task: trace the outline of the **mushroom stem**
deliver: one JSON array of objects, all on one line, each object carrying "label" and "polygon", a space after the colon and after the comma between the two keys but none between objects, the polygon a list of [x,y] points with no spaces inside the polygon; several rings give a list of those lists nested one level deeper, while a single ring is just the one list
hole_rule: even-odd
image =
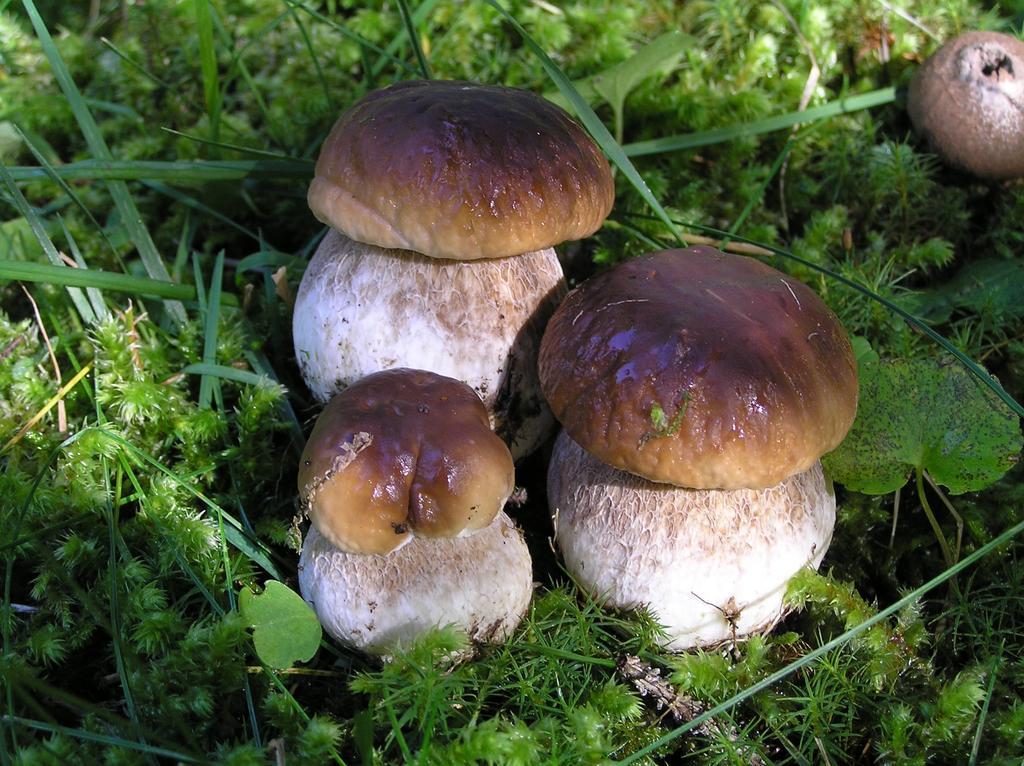
[{"label": "mushroom stem", "polygon": [[342,643],[370,654],[388,656],[433,628],[453,625],[465,631],[472,644],[502,641],[513,631],[527,609],[532,592],[531,557],[520,533],[506,514],[500,513],[491,524],[473,535],[450,538],[413,538],[409,543],[385,556],[353,554],[340,551],[311,526],[304,543],[299,564],[299,583],[302,596],[311,604],[327,632]]},{"label": "mushroom stem", "polygon": [[783,601],[787,582],[804,566],[818,567],[828,547],[835,521],[835,499],[819,464],[764,490],[694,490],[653,482],[601,463],[562,432],[556,441],[549,469],[547,498],[555,517],[556,535],[568,569],[583,587],[605,604],[619,608],[649,607],[666,630],[665,647],[671,650],[713,645],[769,629],[788,611]]},{"label": "mushroom stem", "polygon": [[296,298],[293,327],[296,356],[304,379],[316,398],[322,402],[368,374],[397,367],[425,369],[463,381],[476,391],[489,411],[493,428],[509,445],[516,460],[532,452],[552,431],[553,419],[541,393],[537,372],[537,353],[546,322],[564,296],[566,286],[559,261],[551,248],[505,259],[469,261],[440,260],[407,250],[389,250],[352,240],[334,229],[330,230],[306,270]]}]

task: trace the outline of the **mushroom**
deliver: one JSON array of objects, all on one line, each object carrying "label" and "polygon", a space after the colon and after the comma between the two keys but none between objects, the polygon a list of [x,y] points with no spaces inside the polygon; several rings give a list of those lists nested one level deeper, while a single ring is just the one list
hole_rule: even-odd
[{"label": "mushroom", "polygon": [[513,490],[513,462],[507,446],[489,429],[487,411],[475,393],[461,382],[422,370],[394,369],[365,377],[331,400],[318,419],[303,454],[299,480],[301,504],[312,523],[300,555],[299,582],[302,595],[313,606],[326,630],[338,640],[370,654],[386,654],[435,626],[454,624],[465,630],[473,642],[502,640],[519,623],[532,593],[531,559],[522,537],[501,509]]},{"label": "mushroom", "polygon": [[1005,180],[1024,176],[1024,42],[1007,34],[974,31],[963,34],[944,44],[913,74],[908,93],[908,111],[915,129],[924,136],[934,150],[947,164],[987,180]]},{"label": "mushroom", "polygon": [[772,626],[783,614],[785,584],[803,565],[818,566],[831,539],[836,501],[817,460],[840,443],[855,417],[857,393],[856,365],[850,344],[836,317],[806,285],[757,261],[702,246],[656,253],[621,264],[589,280],[568,296],[549,322],[540,350],[540,377],[546,397],[566,433],[558,438],[548,475],[548,498],[567,568],[589,592],[611,606],[626,608],[647,604],[667,629],[666,647],[673,649],[712,644]]},{"label": "mushroom", "polygon": [[594,233],[611,209],[614,191],[609,165],[594,142],[564,111],[539,96],[520,90],[460,82],[414,81],[371,93],[341,116],[323,146],[309,192],[309,205],[318,218],[332,227],[306,271],[296,299],[293,333],[300,370],[314,395],[322,401],[368,373],[399,366],[419,366],[462,380],[474,388],[486,404],[496,431],[511,445],[515,458],[528,454],[548,436],[552,423],[536,378],[536,354],[544,324],[565,293],[564,277],[552,245]]}]

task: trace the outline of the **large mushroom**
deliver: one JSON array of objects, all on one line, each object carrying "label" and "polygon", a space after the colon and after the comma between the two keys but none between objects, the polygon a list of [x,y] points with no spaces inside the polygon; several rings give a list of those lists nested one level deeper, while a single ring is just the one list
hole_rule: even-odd
[{"label": "large mushroom", "polygon": [[461,382],[426,371],[397,369],[369,375],[332,399],[318,419],[303,454],[299,480],[301,502],[312,523],[304,542],[299,565],[300,592],[313,606],[326,630],[338,640],[370,654],[387,654],[434,627],[455,623],[475,642],[502,640],[517,624],[526,610],[532,590],[531,560],[522,536],[501,509],[513,489],[513,462],[507,446],[490,430],[486,409],[473,391]]},{"label": "large mushroom", "polygon": [[341,116],[323,146],[309,192],[310,207],[331,229],[307,269],[296,299],[293,332],[301,372],[314,395],[322,401],[369,373],[398,366],[423,367],[463,381],[475,389],[488,407],[495,430],[509,443],[516,458],[529,453],[546,438],[552,423],[536,378],[536,355],[545,322],[565,293],[564,279],[553,245],[594,233],[610,210],[614,191],[609,165],[594,142],[564,111],[538,96],[521,90],[459,82],[415,81],[371,93]]},{"label": "large mushroom", "polygon": [[854,420],[857,395],[856,367],[850,343],[834,314],[804,284],[755,260],[703,247],[660,252],[624,263],[596,276],[571,293],[549,322],[540,352],[540,376],[546,397],[566,432],[557,441],[549,470],[548,491],[558,542],[569,570],[590,593],[612,606],[627,608],[647,604],[667,629],[666,645],[673,650],[712,644],[769,627],[782,616],[785,585],[801,566],[818,566],[828,546],[834,524],[835,498],[817,460],[840,442]]},{"label": "large mushroom", "polygon": [[1024,42],[1008,34],[974,31],[965,33],[944,44],[915,73],[910,84],[907,103],[909,115],[916,130],[923,134],[935,152],[948,164],[984,179],[1001,180],[1024,177]]}]

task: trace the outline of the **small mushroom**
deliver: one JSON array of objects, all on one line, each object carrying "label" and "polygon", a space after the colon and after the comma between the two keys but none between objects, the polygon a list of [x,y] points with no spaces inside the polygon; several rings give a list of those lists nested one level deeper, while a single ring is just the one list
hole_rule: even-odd
[{"label": "small mushroom", "polygon": [[553,424],[536,379],[536,354],[544,324],[565,293],[565,282],[552,245],[594,233],[610,210],[615,190],[608,164],[595,143],[563,110],[534,94],[520,90],[461,82],[403,82],[368,95],[339,118],[322,148],[308,197],[311,210],[336,231],[325,238],[306,271],[296,299],[293,333],[301,374],[321,402],[366,374],[394,367],[423,367],[467,382],[484,399],[497,432],[510,444],[516,459],[533,451],[548,435]]},{"label": "small mushroom", "polygon": [[457,624],[475,641],[501,640],[513,629],[524,613],[532,591],[531,561],[522,537],[501,509],[513,490],[513,463],[507,447],[489,428],[486,410],[472,390],[458,381],[425,371],[398,369],[369,375],[332,399],[319,417],[303,453],[299,479],[300,499],[312,523],[301,552],[299,582],[302,595],[312,604],[326,630],[338,640],[375,655],[386,653],[437,625]]},{"label": "small mushroom", "polygon": [[1024,42],[1010,35],[976,31],[963,34],[944,44],[913,74],[908,93],[908,111],[915,129],[924,136],[934,150],[947,164],[986,180],[1002,180],[1024,177]]},{"label": "small mushroom", "polygon": [[701,247],[657,253],[626,262],[596,276],[571,293],[550,321],[541,346],[540,373],[543,389],[565,432],[557,440],[548,476],[548,498],[567,568],[594,597],[619,608],[648,605],[667,629],[666,647],[676,650],[721,642],[771,627],[784,613],[785,584],[803,565],[818,566],[831,540],[836,502],[817,459],[840,443],[855,417],[857,395],[856,366],[850,343],[836,317],[810,289],[793,278],[754,260]]}]

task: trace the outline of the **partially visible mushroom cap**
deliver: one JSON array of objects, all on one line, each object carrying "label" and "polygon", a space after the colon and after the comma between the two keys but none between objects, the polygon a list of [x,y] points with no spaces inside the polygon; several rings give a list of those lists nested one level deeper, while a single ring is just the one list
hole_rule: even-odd
[{"label": "partially visible mushroom cap", "polygon": [[592,139],[560,108],[529,91],[463,82],[407,81],[369,94],[340,117],[322,147],[307,200],[317,218],[357,240],[383,247],[414,250],[432,257],[464,260],[503,257],[547,248],[567,240],[584,238],[597,230],[611,209],[614,191],[609,165]]},{"label": "partially visible mushroom cap", "polygon": [[398,368],[365,377],[331,400],[320,415],[305,448],[298,479],[300,496],[312,523],[329,542],[345,552],[384,554],[409,541],[412,536],[445,537],[469,534],[490,524],[513,491],[514,466],[507,446],[489,429],[487,412],[477,395],[462,382],[428,372]]},{"label": "partially visible mushroom cap", "polygon": [[908,93],[908,112],[916,130],[924,135],[936,153],[947,163],[982,178],[996,180],[1024,177],[1024,42],[1012,36],[993,32],[967,32],[946,43],[923,64],[914,75]]},{"label": "partially visible mushroom cap", "polygon": [[806,469],[841,441],[854,420],[857,397],[856,365],[850,343],[837,318],[806,285],[758,261],[702,246],[660,252],[625,262],[587,281],[567,297],[548,323],[539,358],[541,385],[554,414],[576,442],[603,462],[655,481],[697,488],[764,488]]}]

